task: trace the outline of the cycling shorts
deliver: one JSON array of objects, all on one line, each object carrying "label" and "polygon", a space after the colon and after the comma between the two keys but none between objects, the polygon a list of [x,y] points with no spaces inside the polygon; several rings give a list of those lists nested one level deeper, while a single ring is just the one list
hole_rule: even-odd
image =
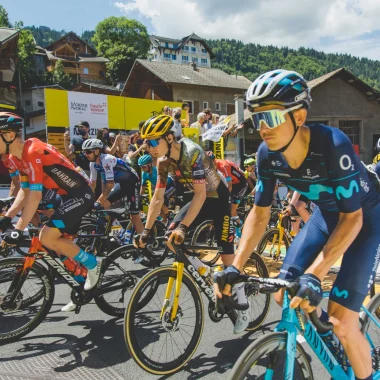
[{"label": "cycling shorts", "polygon": [[39,210],[41,211],[46,210],[50,210],[54,209],[54,210],[60,207],[63,201],[62,202],[62,197],[56,193],[56,191],[45,188],[43,188],[42,199],[39,204],[38,209]]},{"label": "cycling shorts", "polygon": [[309,199],[305,197],[305,196],[301,194],[298,200],[299,201],[303,202],[307,204],[309,203]]},{"label": "cycling shorts", "polygon": [[248,182],[246,181],[241,180],[239,183],[235,184],[232,185],[231,198],[232,205],[233,204],[240,204],[240,203],[242,199],[245,195],[247,191],[248,187]]},{"label": "cycling shorts", "polygon": [[[234,228],[231,222],[231,204],[230,195],[227,187],[221,182],[217,188],[218,198],[206,198],[204,203],[197,216],[190,227],[198,225],[206,220],[213,220],[215,228],[215,235],[218,245],[221,249],[223,254],[234,254],[234,248],[233,244],[234,240]],[[189,202],[180,210],[167,230],[174,230],[184,218],[192,202]]]},{"label": "cycling shorts", "polygon": [[136,176],[131,176],[130,181],[124,181],[117,183],[115,183],[113,188],[107,198],[107,199],[111,204],[121,199],[126,198],[128,208],[130,214],[139,214],[140,210],[140,182],[138,181]]},{"label": "cycling shorts", "polygon": [[[363,226],[359,234],[343,256],[341,267],[330,293],[329,299],[351,310],[358,312],[376,275],[376,271],[380,258],[380,223],[378,223],[378,216],[380,212],[380,203],[371,210],[363,211]],[[311,265],[322,250],[339,221],[339,213],[322,211],[317,207],[309,220],[294,239],[287,252],[279,275],[279,279],[294,280],[301,276],[307,268]]]},{"label": "cycling shorts", "polygon": [[87,185],[81,187],[80,192],[68,195],[61,195],[62,199],[62,203],[58,209],[57,208],[46,225],[51,228],[58,228],[61,233],[74,234],[78,232],[82,217],[92,209],[94,202],[94,194],[89,186]]}]

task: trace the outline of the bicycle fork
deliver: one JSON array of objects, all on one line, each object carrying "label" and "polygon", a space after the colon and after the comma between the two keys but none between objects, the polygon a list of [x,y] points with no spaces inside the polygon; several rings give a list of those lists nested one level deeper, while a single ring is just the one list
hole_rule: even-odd
[{"label": "bicycle fork", "polygon": [[182,282],[183,277],[184,263],[176,262],[173,264],[173,268],[176,268],[176,278],[172,277],[169,278],[165,294],[165,298],[163,304],[160,316],[160,319],[162,319],[164,314],[170,303],[170,299],[173,289],[175,281],[175,295],[171,311],[170,322],[174,322],[177,314],[178,308],[179,298]]}]

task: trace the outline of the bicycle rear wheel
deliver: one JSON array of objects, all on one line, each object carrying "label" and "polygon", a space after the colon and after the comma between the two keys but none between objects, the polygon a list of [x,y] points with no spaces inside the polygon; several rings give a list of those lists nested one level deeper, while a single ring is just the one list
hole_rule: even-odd
[{"label": "bicycle rear wheel", "polygon": [[54,296],[54,285],[53,280],[45,268],[41,265],[35,262],[31,268],[29,273],[26,277],[13,305],[5,305],[6,297],[11,284],[15,277],[21,273],[25,260],[24,258],[8,258],[0,261],[0,344],[5,344],[15,341],[34,330],[43,320],[49,311],[53,302]]},{"label": "bicycle rear wheel", "polygon": [[[229,376],[229,380],[254,379],[285,379],[285,365],[287,353],[286,347],[287,333],[283,332],[275,332],[263,336],[249,345],[236,362]],[[304,379],[313,380],[313,375],[312,370],[306,353],[300,344],[297,341],[296,350],[296,358],[294,375],[293,379],[299,380]]]},{"label": "bicycle rear wheel", "polygon": [[[178,371],[190,360],[197,348],[200,341],[204,322],[203,302],[198,289],[189,275],[184,271],[182,281],[177,314],[173,322],[170,318],[174,296],[174,286],[170,299],[164,303],[166,290],[169,279],[175,280],[177,275],[177,269],[169,267],[163,267],[152,271],[139,282],[132,295],[127,309],[125,313],[124,328],[125,341],[129,352],[139,366],[149,373],[160,375],[166,375]],[[153,286],[157,288],[155,294],[149,296],[149,302],[145,302],[147,298],[146,293],[150,293]],[[162,309],[164,309],[163,315],[161,316]],[[142,303],[146,304],[143,308]]]},{"label": "bicycle rear wheel", "polygon": [[[369,314],[364,313],[364,317],[362,314],[362,325],[361,330],[364,335],[369,342],[371,350],[372,362],[373,370],[376,372],[380,371],[380,330],[376,323],[367,315]],[[380,292],[373,297],[371,299],[367,307],[368,312],[374,319],[380,325]]]}]

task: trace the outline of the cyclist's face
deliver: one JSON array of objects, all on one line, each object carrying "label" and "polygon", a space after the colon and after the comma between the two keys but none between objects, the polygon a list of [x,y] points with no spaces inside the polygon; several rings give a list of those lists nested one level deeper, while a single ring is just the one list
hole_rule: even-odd
[{"label": "cyclist's face", "polygon": [[151,146],[149,150],[149,152],[152,156],[156,158],[160,158],[164,156],[168,153],[168,145],[165,139],[164,138],[160,138],[158,141],[158,145],[154,147]]},{"label": "cyclist's face", "polygon": [[250,172],[253,170],[253,166],[251,165],[247,165],[246,168],[247,171]]},{"label": "cyclist's face", "polygon": [[151,164],[146,164],[148,165],[142,165],[141,168],[144,172],[149,172],[150,170]]}]

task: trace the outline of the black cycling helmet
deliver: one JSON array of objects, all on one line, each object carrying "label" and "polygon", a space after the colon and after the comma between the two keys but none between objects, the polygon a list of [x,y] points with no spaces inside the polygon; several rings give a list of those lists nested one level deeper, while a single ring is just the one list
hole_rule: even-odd
[{"label": "black cycling helmet", "polygon": [[[3,141],[6,145],[6,154],[9,154],[9,148],[10,144],[14,142],[14,141],[18,136],[23,127],[23,119],[19,116],[15,114],[8,112],[0,112],[0,135]],[[3,133],[14,132],[16,135],[14,139],[10,141],[8,141],[4,138]]]}]

